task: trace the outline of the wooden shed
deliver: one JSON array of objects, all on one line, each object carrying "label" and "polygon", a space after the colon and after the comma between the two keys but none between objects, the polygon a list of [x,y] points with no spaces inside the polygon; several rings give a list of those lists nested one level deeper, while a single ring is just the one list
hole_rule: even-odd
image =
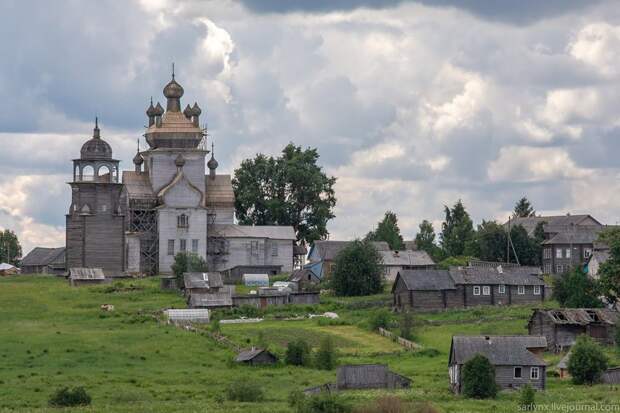
[{"label": "wooden shed", "polygon": [[10,264],[6,263],[0,263],[0,276],[3,276],[14,275],[19,273],[19,269],[16,267]]},{"label": "wooden shed", "polygon": [[71,286],[95,285],[104,283],[107,281],[103,272],[102,268],[70,268],[69,275],[69,281]]},{"label": "wooden shed", "polygon": [[45,274],[64,275],[66,271],[65,262],[65,255],[66,251],[65,247],[52,248],[40,247],[35,247],[22,259],[21,266],[22,274]]},{"label": "wooden shed", "polygon": [[558,372],[561,379],[565,379],[570,377],[570,375],[568,371],[568,364],[571,354],[569,351],[560,361],[556,367],[557,367]]},{"label": "wooden shed", "polygon": [[265,349],[253,348],[246,351],[241,351],[238,355],[235,360],[236,362],[245,364],[250,365],[269,365],[277,363],[278,359],[274,354]]},{"label": "wooden shed", "polygon": [[574,344],[578,335],[586,334],[603,344],[611,346],[614,342],[614,334],[619,317],[618,312],[613,310],[596,308],[577,308],[565,309],[535,309],[532,314],[528,323],[529,334],[545,335],[550,350],[558,352],[570,347]]},{"label": "wooden shed", "polygon": [[387,365],[379,364],[364,364],[362,365],[347,365],[339,367],[337,371],[337,381],[336,385],[338,390],[355,389],[396,389],[409,388],[411,384],[411,379],[390,371]]},{"label": "wooden shed", "polygon": [[602,383],[609,384],[620,384],[620,367],[613,367],[615,368],[610,368],[608,369],[602,374],[601,379]]},{"label": "wooden shed", "polygon": [[315,286],[320,283],[320,279],[314,272],[309,269],[300,269],[293,272],[289,277],[289,281],[297,284],[299,291],[315,288]]},{"label": "wooden shed", "polygon": [[184,274],[184,286],[186,294],[199,293],[214,293],[220,291],[224,286],[220,272],[188,272]]},{"label": "wooden shed", "polygon": [[453,392],[462,393],[462,371],[463,365],[477,354],[485,356],[495,368],[495,380],[500,389],[507,389],[518,388],[528,383],[536,389],[544,390],[546,385],[546,364],[542,357],[542,353],[547,345],[545,337],[541,336],[454,336],[452,340],[448,365],[450,385]]}]

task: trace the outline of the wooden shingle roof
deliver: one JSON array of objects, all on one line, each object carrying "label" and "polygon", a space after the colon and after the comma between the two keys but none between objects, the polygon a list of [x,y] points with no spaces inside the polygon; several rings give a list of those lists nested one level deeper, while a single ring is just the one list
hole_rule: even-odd
[{"label": "wooden shingle roof", "polygon": [[21,265],[24,266],[37,266],[48,265],[56,261],[65,251],[65,247],[51,248],[40,247],[36,247],[26,255],[22,260]]},{"label": "wooden shingle roof", "polygon": [[478,354],[485,356],[494,365],[513,365],[536,366],[546,366],[546,362],[527,349],[543,349],[547,347],[547,342],[545,336],[454,336],[452,339],[449,364],[463,364]]}]

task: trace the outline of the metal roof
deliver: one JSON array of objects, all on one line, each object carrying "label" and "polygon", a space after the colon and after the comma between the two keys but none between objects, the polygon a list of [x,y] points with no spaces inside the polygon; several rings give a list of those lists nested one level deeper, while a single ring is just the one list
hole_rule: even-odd
[{"label": "metal roof", "polygon": [[261,238],[285,240],[295,240],[296,236],[292,226],[269,226],[265,225],[257,226],[252,226],[229,224],[215,224],[210,227],[211,232],[209,235],[210,237],[217,236],[228,238]]},{"label": "metal roof", "polygon": [[21,265],[24,266],[35,266],[48,265],[56,261],[65,251],[65,247],[50,248],[42,247],[36,247],[28,253],[22,260]]},{"label": "metal roof", "polygon": [[205,202],[205,206],[210,207],[234,207],[235,198],[230,175],[217,175],[213,178],[206,174],[205,179],[206,189]]},{"label": "metal roof", "polygon": [[155,199],[155,195],[152,189],[149,177],[149,174],[144,172],[140,173],[133,171],[123,171],[122,182],[124,184],[128,194],[131,199]]},{"label": "metal roof", "polygon": [[543,349],[547,347],[547,342],[545,336],[454,336],[452,339],[450,359],[449,364],[463,364],[472,358],[478,353],[488,358],[492,365],[515,365],[546,366],[546,362],[527,349]]}]

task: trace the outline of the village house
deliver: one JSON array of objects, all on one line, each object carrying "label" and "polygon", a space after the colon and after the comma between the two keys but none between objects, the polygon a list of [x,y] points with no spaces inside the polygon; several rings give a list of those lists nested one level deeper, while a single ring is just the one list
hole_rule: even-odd
[{"label": "village house", "polygon": [[298,269],[293,272],[289,278],[289,281],[297,284],[297,290],[302,291],[315,288],[320,282],[319,277],[315,273],[308,269]]},{"label": "village house", "polygon": [[274,354],[265,349],[255,348],[245,351],[241,351],[238,355],[235,360],[235,362],[253,366],[260,365],[271,365],[277,363],[278,359]]},{"label": "village house", "polygon": [[392,288],[393,300],[393,306],[400,310],[411,309],[419,311],[434,311],[452,308],[463,308],[482,305],[504,305],[538,303],[544,302],[546,296],[544,281],[539,277],[540,270],[535,267],[510,266],[505,269],[500,265],[496,267],[482,266],[453,267],[448,270],[433,269],[429,270],[403,270],[398,273]]},{"label": "village house", "polygon": [[52,248],[36,247],[21,260],[21,270],[23,274],[46,274],[63,275],[66,273],[65,260],[65,247]]},{"label": "village house", "polygon": [[462,372],[463,365],[477,354],[481,354],[488,359],[495,369],[495,381],[500,389],[515,389],[527,384],[538,390],[544,390],[546,383],[546,363],[542,358],[542,354],[547,346],[545,337],[541,336],[454,336],[452,339],[448,364],[449,372],[450,387],[454,393],[461,394],[463,382]]},{"label": "village house", "polygon": [[406,250],[398,251],[397,250],[379,251],[382,259],[382,266],[384,270],[384,279],[390,282],[394,282],[399,271],[413,269],[431,269],[435,267],[435,263],[426,251],[416,250]]},{"label": "village house", "polygon": [[599,270],[602,264],[609,260],[611,256],[611,252],[609,246],[603,243],[596,241],[593,246],[593,249],[592,253],[585,263],[584,269],[590,278],[598,280],[600,278],[599,274]]},{"label": "village house", "polygon": [[332,392],[345,390],[366,389],[402,389],[411,387],[411,379],[396,373],[390,371],[387,365],[379,364],[364,364],[360,365],[346,365],[338,367],[337,372],[337,379],[336,383],[331,383],[313,387],[303,390],[307,394],[315,394],[323,392]]},{"label": "village house", "polygon": [[619,318],[617,310],[599,309],[578,308],[576,309],[534,309],[528,323],[528,333],[545,336],[550,350],[558,352],[570,347],[575,343],[577,336],[586,334],[603,344],[610,345],[614,343],[614,332]]}]

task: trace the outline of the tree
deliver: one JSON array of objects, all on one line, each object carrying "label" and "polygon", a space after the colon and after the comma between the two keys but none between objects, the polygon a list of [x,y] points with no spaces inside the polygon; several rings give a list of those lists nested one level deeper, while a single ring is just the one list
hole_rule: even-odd
[{"label": "tree", "polygon": [[382,258],[374,246],[368,241],[355,240],[347,245],[335,258],[335,267],[332,276],[331,285],[336,295],[341,296],[358,296],[374,294],[378,293],[382,291],[382,269],[381,264]]},{"label": "tree", "polygon": [[419,230],[415,238],[415,244],[418,250],[425,251],[436,261],[443,257],[441,257],[439,246],[438,248],[435,242],[436,235],[432,224],[427,220],[423,220],[419,226]]},{"label": "tree", "polygon": [[299,242],[307,244],[327,236],[327,222],[334,217],[333,210],[336,203],[335,193],[333,187],[337,178],[327,176],[317,164],[319,155],[316,149],[308,148],[304,150],[300,147],[290,143],[283,150],[281,156],[276,158],[258,154],[255,158],[242,161],[240,168],[236,169],[232,183],[235,196],[236,215],[240,223],[246,225],[288,225],[293,227]]},{"label": "tree", "polygon": [[599,239],[610,247],[610,258],[600,266],[598,273],[600,281],[601,290],[610,302],[617,302],[620,298],[620,228],[616,228],[604,231],[600,234]]},{"label": "tree", "polygon": [[571,355],[568,362],[568,371],[572,377],[574,384],[593,384],[599,381],[602,373],[607,369],[608,361],[600,346],[590,337],[586,335],[580,335],[577,339],[575,344],[571,350]]},{"label": "tree", "polygon": [[495,381],[495,373],[494,368],[488,359],[481,354],[477,354],[463,365],[462,372],[463,393],[466,397],[475,398],[494,398],[497,392],[498,387]]},{"label": "tree", "polygon": [[523,197],[515,204],[513,217],[530,217],[535,216],[535,211],[531,203],[526,197]]},{"label": "tree", "polygon": [[484,221],[479,225],[474,238],[475,241],[472,253],[481,260],[489,261],[502,262],[506,262],[506,256],[507,236],[506,231],[503,226],[494,221]]},{"label": "tree", "polygon": [[321,370],[332,370],[336,366],[337,358],[336,352],[331,337],[327,335],[321,342],[318,350],[316,356],[315,363],[317,368]]},{"label": "tree", "polygon": [[[540,266],[541,254],[540,244],[533,238],[529,236],[526,229],[521,225],[517,225],[510,228],[510,237],[512,244],[510,251],[510,262],[516,262],[514,255],[515,251],[520,265]],[[514,246],[514,252],[512,249]]]},{"label": "tree", "polygon": [[460,256],[465,254],[468,247],[471,243],[474,237],[473,223],[461,200],[459,200],[451,209],[447,206],[444,206],[445,216],[445,220],[442,225],[442,232],[440,236],[441,245],[447,256]]},{"label": "tree", "polygon": [[173,264],[171,268],[177,279],[177,284],[178,288],[183,289],[184,287],[184,273],[189,272],[204,272],[208,271],[208,267],[204,258],[194,253],[180,252],[175,255]]},{"label": "tree", "polygon": [[390,211],[386,211],[383,220],[378,223],[377,228],[366,235],[365,240],[374,241],[384,241],[388,243],[391,250],[400,250],[404,249],[404,243],[403,238],[401,235],[396,214]]},{"label": "tree", "polygon": [[576,267],[571,271],[563,275],[555,277],[553,281],[553,296],[563,307],[574,308],[595,308],[603,306],[599,298],[599,288],[595,280],[592,280],[580,267]]},{"label": "tree", "polygon": [[310,365],[310,347],[306,341],[302,339],[297,339],[299,340],[288,342],[285,357],[285,363],[289,365],[306,366]]},{"label": "tree", "polygon": [[19,259],[22,255],[22,249],[17,236],[14,232],[8,229],[3,230],[5,231],[0,231],[0,263],[5,262],[13,265],[17,265]]}]

